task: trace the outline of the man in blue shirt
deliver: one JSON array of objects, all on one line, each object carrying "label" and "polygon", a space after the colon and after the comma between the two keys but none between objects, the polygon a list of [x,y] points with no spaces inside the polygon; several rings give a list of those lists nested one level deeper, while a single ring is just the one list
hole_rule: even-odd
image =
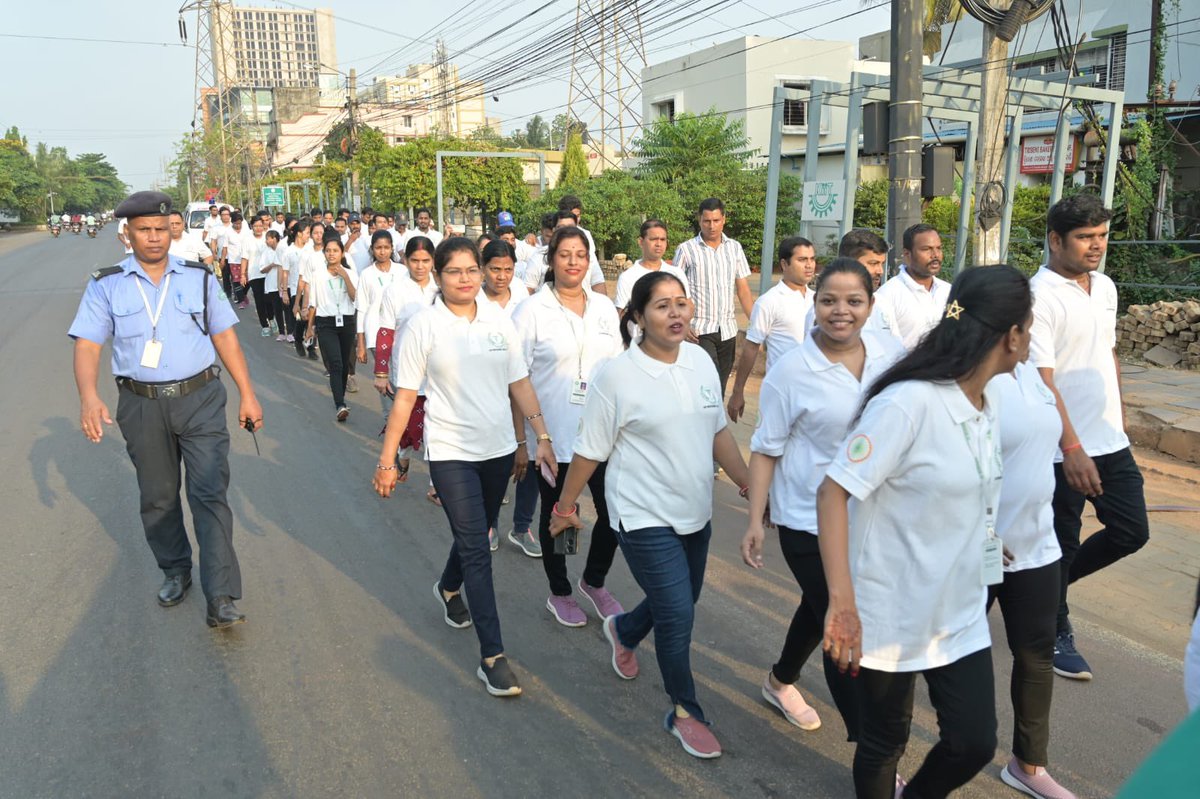
[{"label": "man in blue shirt", "polygon": [[232,514],[227,501],[229,435],[225,419],[226,394],[215,359],[217,354],[240,391],[239,424],[251,431],[262,427],[262,414],[233,325],[238,321],[220,285],[207,267],[169,254],[171,200],[165,193],[146,191],[133,194],[117,208],[117,215],[128,219],[126,231],[133,252],[117,265],[93,271],[68,334],[74,339],[74,372],[81,403],[81,428],[89,440],[98,443],[113,420],[97,391],[100,355],[106,340],[113,339],[111,368],[120,390],[116,416],[138,478],[142,522],[149,545],[166,577],[157,598],[165,608],[182,602],[191,584],[192,553],[183,522],[180,463],[186,466],[186,484],[200,556],[201,585],[207,599],[207,625],[222,628],[246,620],[233,602],[241,597],[241,575],[232,540]]}]

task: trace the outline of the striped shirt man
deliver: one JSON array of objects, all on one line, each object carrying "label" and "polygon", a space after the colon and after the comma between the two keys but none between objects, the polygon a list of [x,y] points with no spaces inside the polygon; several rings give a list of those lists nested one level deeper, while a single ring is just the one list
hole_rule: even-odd
[{"label": "striped shirt man", "polygon": [[695,315],[691,323],[696,335],[719,333],[722,340],[732,339],[737,335],[736,306],[736,280],[749,278],[751,272],[741,244],[722,233],[719,245],[714,248],[705,243],[701,235],[681,243],[675,253],[674,265],[684,271],[695,306]]}]

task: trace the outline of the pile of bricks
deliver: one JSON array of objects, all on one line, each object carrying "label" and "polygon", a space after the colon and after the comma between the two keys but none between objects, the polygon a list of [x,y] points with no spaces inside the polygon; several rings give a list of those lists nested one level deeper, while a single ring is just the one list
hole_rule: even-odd
[{"label": "pile of bricks", "polygon": [[1119,319],[1117,325],[1118,353],[1123,356],[1138,356],[1158,366],[1200,369],[1200,303],[1195,300],[1180,301],[1162,301],[1147,305],[1133,305],[1128,307],[1127,314]]}]

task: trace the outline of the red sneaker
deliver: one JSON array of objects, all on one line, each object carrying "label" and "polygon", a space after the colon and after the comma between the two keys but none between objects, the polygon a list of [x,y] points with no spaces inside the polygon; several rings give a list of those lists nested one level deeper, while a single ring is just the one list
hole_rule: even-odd
[{"label": "red sneaker", "polygon": [[602,624],[604,634],[612,649],[612,667],[619,677],[626,680],[632,680],[638,676],[639,668],[635,652],[627,648],[621,644],[615,630],[616,616],[609,616]]},{"label": "red sneaker", "polygon": [[706,724],[692,717],[683,718],[677,717],[673,710],[668,712],[664,720],[664,727],[681,742],[683,749],[692,756],[703,759],[712,759],[718,757],[722,754],[721,746]]}]

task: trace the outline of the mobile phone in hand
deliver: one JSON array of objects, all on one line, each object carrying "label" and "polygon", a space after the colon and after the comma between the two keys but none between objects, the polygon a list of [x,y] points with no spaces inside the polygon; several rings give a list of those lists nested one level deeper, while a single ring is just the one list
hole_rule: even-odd
[{"label": "mobile phone in hand", "polygon": [[540,472],[542,477],[551,488],[556,487],[556,481],[554,476],[545,462],[540,465]]},{"label": "mobile phone in hand", "polygon": [[555,554],[566,555],[572,555],[578,553],[578,538],[579,532],[578,528],[572,526],[564,530],[555,538],[554,545]]}]

